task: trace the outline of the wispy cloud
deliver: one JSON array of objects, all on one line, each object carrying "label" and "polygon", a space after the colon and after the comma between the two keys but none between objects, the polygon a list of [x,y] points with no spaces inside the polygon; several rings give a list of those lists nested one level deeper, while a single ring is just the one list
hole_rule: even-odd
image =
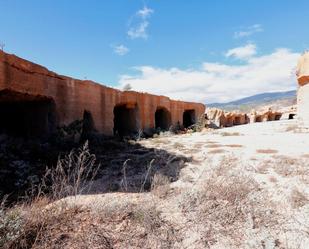
[{"label": "wispy cloud", "polygon": [[144,19],[150,17],[150,15],[154,12],[153,9],[151,9],[146,6],[144,6],[144,8],[138,11],[137,12],[136,14],[142,18]]},{"label": "wispy cloud", "polygon": [[251,57],[255,55],[256,53],[256,45],[251,43],[250,43],[246,45],[241,47],[238,47],[228,50],[225,54],[226,57],[233,57],[237,59],[246,59]]},{"label": "wispy cloud", "polygon": [[259,24],[254,24],[254,25],[247,27],[244,29],[240,31],[236,31],[234,34],[234,38],[241,38],[250,36],[254,34],[255,33],[262,32],[264,31],[261,25]]},{"label": "wispy cloud", "polygon": [[138,10],[131,18],[129,22],[129,28],[127,32],[127,34],[131,39],[135,39],[140,38],[147,39],[148,37],[147,29],[149,25],[149,21],[148,21],[150,17],[154,12],[154,10],[149,8],[146,6],[144,6],[143,9]]},{"label": "wispy cloud", "polygon": [[125,55],[129,52],[129,48],[128,48],[125,46],[121,44],[122,45],[115,45],[117,46],[113,45],[110,47],[112,47],[114,52],[119,55],[121,56]]},{"label": "wispy cloud", "polygon": [[199,101],[204,103],[228,101],[264,92],[292,90],[297,87],[295,76],[291,74],[291,70],[295,67],[300,54],[291,51],[285,48],[279,48],[271,53],[259,56],[255,54],[251,53],[252,56],[246,58],[241,65],[233,65],[225,63],[204,62],[199,68],[180,69],[175,67],[169,68],[159,68],[151,66],[142,66],[134,68],[137,74],[121,75],[119,82],[119,88],[120,88],[129,83],[135,90],[162,95],[166,95],[173,98],[190,101]]}]

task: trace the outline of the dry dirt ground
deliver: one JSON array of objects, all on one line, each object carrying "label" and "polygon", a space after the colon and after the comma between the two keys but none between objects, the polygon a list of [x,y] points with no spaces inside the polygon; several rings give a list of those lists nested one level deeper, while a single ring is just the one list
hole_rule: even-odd
[{"label": "dry dirt ground", "polygon": [[[70,202],[84,206],[107,222],[105,228],[114,248],[296,248],[309,248],[309,131],[297,127],[295,120],[252,124],[196,133],[148,139],[140,142],[145,147],[165,150],[169,152],[192,158],[189,162],[184,163],[177,181],[170,183],[158,172],[152,180],[152,191],[145,193],[113,193],[77,196],[76,198],[67,198]],[[174,167],[172,163],[166,167]]]}]

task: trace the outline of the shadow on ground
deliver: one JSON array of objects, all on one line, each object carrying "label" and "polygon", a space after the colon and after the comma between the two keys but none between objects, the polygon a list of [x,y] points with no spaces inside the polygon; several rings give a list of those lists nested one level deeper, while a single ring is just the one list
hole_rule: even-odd
[{"label": "shadow on ground", "polygon": [[[167,151],[143,147],[137,142],[131,140],[127,141],[117,138],[108,137],[97,134],[93,134],[88,136],[90,152],[96,155],[96,163],[100,164],[100,169],[93,185],[92,193],[100,193],[118,191],[134,192],[147,191],[151,190],[151,181],[154,175],[159,175],[171,182],[177,180],[181,169],[191,158],[183,157],[168,153]],[[26,190],[32,186],[40,183],[41,179],[44,174],[47,167],[55,167],[57,160],[67,154],[73,149],[82,146],[85,141],[85,137],[78,139],[74,136],[65,139],[56,134],[44,141],[15,138],[2,134],[0,137],[0,197],[9,194],[9,200],[14,201],[23,196]]]}]

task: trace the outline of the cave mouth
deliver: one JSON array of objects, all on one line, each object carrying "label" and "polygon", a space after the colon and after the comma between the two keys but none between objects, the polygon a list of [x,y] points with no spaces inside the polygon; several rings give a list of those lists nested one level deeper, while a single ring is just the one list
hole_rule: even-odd
[{"label": "cave mouth", "polygon": [[114,107],[114,135],[119,135],[120,137],[127,136],[131,135],[138,132],[139,131],[139,127],[138,112],[139,114],[138,108],[136,104],[133,105],[129,104],[122,104]]},{"label": "cave mouth", "polygon": [[56,128],[56,120],[55,103],[51,98],[20,93],[6,90],[0,92],[0,115],[1,119],[0,124],[0,133],[4,133],[10,136],[24,138],[28,139],[48,137]]},{"label": "cave mouth", "polygon": [[183,114],[183,124],[184,128],[187,128],[194,124],[195,124],[196,121],[195,116],[195,110],[185,110]]},{"label": "cave mouth", "polygon": [[289,114],[288,120],[289,118],[289,120],[294,119],[294,118],[296,114]]},{"label": "cave mouth", "polygon": [[274,121],[275,120],[276,121],[280,120],[282,115],[280,113],[279,115],[275,115]]},{"label": "cave mouth", "polygon": [[262,118],[263,117],[260,116],[256,117],[255,122],[262,122]]},{"label": "cave mouth", "polygon": [[234,125],[240,125],[241,123],[241,118],[239,117],[235,117],[234,121]]},{"label": "cave mouth", "polygon": [[160,128],[162,130],[168,130],[170,128],[171,124],[171,114],[166,108],[162,107],[158,107],[155,113],[155,127],[156,129]]}]

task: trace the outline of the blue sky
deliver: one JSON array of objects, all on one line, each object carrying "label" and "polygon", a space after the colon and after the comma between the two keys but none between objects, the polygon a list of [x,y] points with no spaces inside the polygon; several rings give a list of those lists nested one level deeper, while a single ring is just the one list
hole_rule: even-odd
[{"label": "blue sky", "polygon": [[256,1],[240,0],[218,0],[214,1],[202,0],[164,0],[112,0],[108,1],[80,0],[69,1],[61,0],[1,0],[0,31],[0,41],[5,44],[4,50],[43,65],[55,72],[81,79],[87,78],[107,85],[120,88],[127,83],[137,90],[166,95],[179,99],[208,102],[232,100],[261,92],[290,90],[296,87],[293,71],[300,53],[309,47],[308,11],[309,0],[260,0]]}]

